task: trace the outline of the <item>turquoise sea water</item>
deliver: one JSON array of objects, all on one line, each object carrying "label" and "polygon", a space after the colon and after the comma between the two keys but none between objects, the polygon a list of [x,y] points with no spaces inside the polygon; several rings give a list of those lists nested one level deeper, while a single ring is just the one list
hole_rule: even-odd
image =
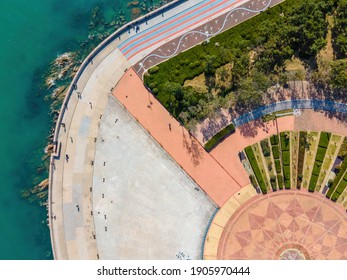
[{"label": "turquoise sea water", "polygon": [[[127,1],[123,0],[20,0],[0,0],[0,7],[0,140],[0,259],[52,259],[48,228],[46,224],[46,210],[35,202],[30,203],[21,196],[21,190],[28,189],[33,186],[33,181],[45,176],[36,171],[46,145],[51,123],[49,104],[45,102],[40,90],[43,74],[49,63],[62,53],[76,49],[78,45],[76,41],[85,40],[88,35],[88,24],[92,8],[97,4],[102,4],[106,9],[106,16],[120,9],[127,11],[127,18],[130,18],[130,9],[126,9]],[[160,1],[147,1],[156,3]]]}]

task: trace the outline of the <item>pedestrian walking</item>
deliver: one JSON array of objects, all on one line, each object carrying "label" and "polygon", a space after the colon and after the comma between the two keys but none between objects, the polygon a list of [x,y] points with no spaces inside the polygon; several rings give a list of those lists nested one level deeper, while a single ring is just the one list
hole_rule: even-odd
[{"label": "pedestrian walking", "polygon": [[169,129],[171,132],[171,123],[169,123]]},{"label": "pedestrian walking", "polygon": [[78,99],[82,99],[81,94],[81,92],[77,91],[76,91]]},{"label": "pedestrian walking", "polygon": [[63,126],[64,132],[66,132],[66,127],[65,123],[62,122],[61,124],[62,128]]},{"label": "pedestrian walking", "polygon": [[90,100],[89,104],[91,109],[92,109],[92,102]]},{"label": "pedestrian walking", "polygon": [[79,206],[80,205],[76,205],[77,211],[79,212],[80,211]]},{"label": "pedestrian walking", "polygon": [[69,159],[69,155],[67,153],[66,155],[66,161],[67,163]]},{"label": "pedestrian walking", "polygon": [[74,138],[70,137],[71,143],[73,143],[73,139]]}]

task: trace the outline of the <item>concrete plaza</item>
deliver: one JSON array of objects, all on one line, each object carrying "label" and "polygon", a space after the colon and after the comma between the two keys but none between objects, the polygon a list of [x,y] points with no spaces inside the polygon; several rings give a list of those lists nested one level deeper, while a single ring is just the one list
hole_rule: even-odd
[{"label": "concrete plaza", "polygon": [[204,234],[210,220],[216,210],[216,206],[200,188],[129,114],[114,97],[109,97],[107,105],[101,121],[96,148],[93,179],[93,206],[97,245],[101,259],[176,259],[184,256],[190,259],[197,259],[201,258]]}]

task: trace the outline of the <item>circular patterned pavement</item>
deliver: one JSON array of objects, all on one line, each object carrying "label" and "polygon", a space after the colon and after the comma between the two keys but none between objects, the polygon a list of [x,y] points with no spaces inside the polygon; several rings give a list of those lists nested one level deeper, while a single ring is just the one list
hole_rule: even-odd
[{"label": "circular patterned pavement", "polygon": [[320,194],[313,194],[302,191],[283,191],[253,198],[243,205],[231,216],[222,233],[218,246],[217,259],[295,259],[299,260],[306,259],[347,259],[347,217],[343,210]]}]

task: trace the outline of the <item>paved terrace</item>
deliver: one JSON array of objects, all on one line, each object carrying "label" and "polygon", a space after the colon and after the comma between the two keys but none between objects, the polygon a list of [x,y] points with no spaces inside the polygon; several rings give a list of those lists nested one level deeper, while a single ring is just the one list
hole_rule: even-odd
[{"label": "paved terrace", "polygon": [[[51,157],[49,197],[48,205],[49,213],[49,222],[54,259],[95,259],[109,256],[100,250],[97,246],[99,228],[95,228],[94,219],[93,204],[98,202],[92,200],[92,193],[97,191],[93,185],[93,176],[95,160],[95,149],[98,140],[99,122],[103,115],[109,94],[127,69],[141,58],[145,57],[166,41],[174,40],[180,33],[174,32],[167,38],[157,37],[157,43],[147,45],[145,49],[137,50],[129,60],[123,54],[128,55],[126,51],[120,52],[119,45],[127,43],[130,38],[155,26],[168,19],[173,20],[195,5],[205,4],[211,8],[207,10],[200,10],[201,13],[208,14],[209,18],[195,19],[194,24],[189,26],[182,23],[183,28],[181,32],[188,32],[190,28],[194,28],[213,20],[222,10],[217,11],[212,7],[225,1],[189,0],[191,1],[177,1],[173,4],[169,4],[164,8],[125,26],[107,39],[89,55],[80,68],[73,81],[64,102],[57,123],[54,137],[55,151]],[[223,7],[226,14],[240,2],[234,1],[235,6]],[[273,1],[264,2],[264,7]],[[251,1],[256,4],[261,1]],[[152,36],[150,31],[148,36]],[[168,29],[167,25],[164,29]]]}]

